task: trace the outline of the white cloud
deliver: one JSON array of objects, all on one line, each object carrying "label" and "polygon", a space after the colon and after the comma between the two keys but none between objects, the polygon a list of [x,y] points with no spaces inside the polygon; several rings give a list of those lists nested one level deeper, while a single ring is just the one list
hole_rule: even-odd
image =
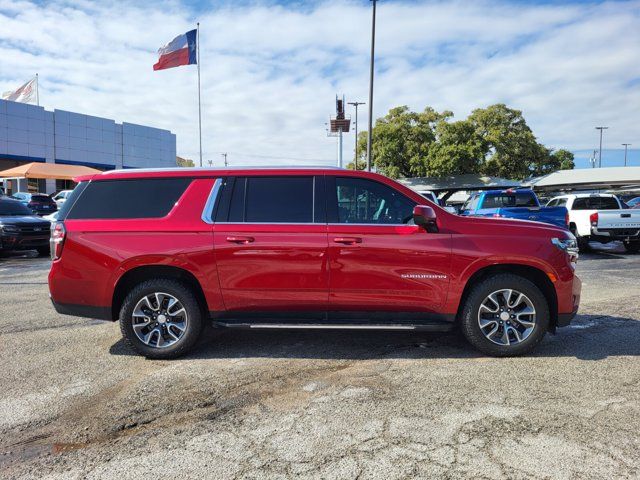
[{"label": "white cloud", "polygon": [[[202,30],[203,134],[205,158],[221,163],[219,152],[228,151],[231,164],[281,163],[266,157],[306,158],[310,164],[331,163],[336,156],[335,140],[326,137],[324,124],[332,112],[334,95],[344,93],[348,100],[367,101],[370,22],[369,1],[314,3],[303,8],[263,4],[230,5],[196,13],[175,1],[137,4],[118,2],[57,1],[41,3],[0,0],[0,91],[16,87],[37,71],[41,78],[41,101],[46,107],[71,110],[170,129],[178,135],[178,154],[196,159],[198,150],[196,70],[194,66],[152,72],[156,49],[200,20]],[[640,1],[529,5],[493,1],[441,3],[388,1],[379,3],[374,115],[381,116],[391,107],[405,103],[418,110],[427,105],[453,110],[460,119],[473,109],[500,101],[521,109],[541,142],[556,148],[590,149],[597,143],[595,124],[608,125],[607,142],[613,146],[626,141],[640,145],[639,117],[640,95]],[[345,155],[350,155],[354,136],[346,136]],[[366,110],[361,109],[360,128],[366,128]]]}]

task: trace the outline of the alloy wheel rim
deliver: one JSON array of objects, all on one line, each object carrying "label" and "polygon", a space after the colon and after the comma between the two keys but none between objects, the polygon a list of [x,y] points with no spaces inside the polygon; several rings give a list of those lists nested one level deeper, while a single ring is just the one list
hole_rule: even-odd
[{"label": "alloy wheel rim", "polygon": [[188,317],[186,310],[181,302],[173,295],[162,292],[154,292],[143,297],[139,300],[133,310],[132,319],[133,330],[137,338],[146,345],[153,348],[166,348],[172,346],[183,337],[187,329]]},{"label": "alloy wheel rim", "polygon": [[483,335],[493,343],[503,346],[511,346],[519,344],[525,341],[535,329],[536,321],[536,311],[532,301],[523,293],[513,289],[503,289],[491,292],[481,303],[478,312],[478,324]]}]

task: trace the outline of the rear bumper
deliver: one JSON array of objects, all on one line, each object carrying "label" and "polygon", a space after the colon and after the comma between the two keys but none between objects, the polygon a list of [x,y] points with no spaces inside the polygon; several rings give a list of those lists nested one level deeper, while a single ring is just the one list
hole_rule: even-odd
[{"label": "rear bumper", "polygon": [[600,238],[607,240],[640,240],[640,229],[636,228],[603,229],[592,228],[591,232],[591,236],[595,239]]},{"label": "rear bumper", "polygon": [[63,304],[55,302],[52,298],[52,303],[56,311],[61,314],[96,319],[112,321],[111,310],[109,307],[103,307],[86,305],[70,304]]}]

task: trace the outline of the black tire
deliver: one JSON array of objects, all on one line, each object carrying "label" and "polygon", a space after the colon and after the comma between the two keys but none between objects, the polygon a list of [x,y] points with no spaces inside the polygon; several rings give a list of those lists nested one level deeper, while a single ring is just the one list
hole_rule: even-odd
[{"label": "black tire", "polygon": [[[487,355],[501,357],[522,355],[532,351],[542,339],[548,330],[550,318],[548,302],[539,288],[529,280],[518,275],[506,274],[497,274],[483,280],[474,286],[467,297],[461,315],[460,322],[462,331],[467,340],[476,348]],[[513,289],[527,296],[534,306],[536,313],[535,325],[529,336],[519,343],[511,345],[500,345],[493,342],[484,335],[478,322],[478,312],[483,301],[491,294],[502,289]]]},{"label": "black tire", "polygon": [[36,249],[38,253],[39,256],[50,256],[51,254],[49,245],[45,247],[39,247]]},{"label": "black tire", "polygon": [[[199,340],[204,324],[202,311],[194,294],[189,287],[178,281],[160,278],[145,281],[134,287],[125,298],[120,311],[120,327],[125,343],[138,353],[150,359],[171,359],[179,357],[187,353]],[[188,316],[184,333],[177,342],[172,345],[163,348],[150,346],[141,341],[136,335],[133,328],[133,309],[142,298],[156,292],[162,292],[173,296],[181,302]]]},{"label": "black tire", "polygon": [[587,238],[580,236],[577,232],[575,225],[572,225],[570,229],[571,233],[576,237],[577,244],[579,249],[579,252],[581,253],[590,252],[589,239],[587,236]]},{"label": "black tire", "polygon": [[624,247],[627,253],[638,253],[640,250],[640,241],[636,241],[634,242],[623,242]]}]

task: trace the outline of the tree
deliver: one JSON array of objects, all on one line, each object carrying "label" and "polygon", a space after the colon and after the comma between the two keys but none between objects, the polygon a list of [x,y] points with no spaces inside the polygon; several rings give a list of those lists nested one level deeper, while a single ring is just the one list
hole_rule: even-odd
[{"label": "tree", "polygon": [[473,124],[478,135],[482,136],[487,148],[481,172],[488,175],[519,179],[523,179],[531,175],[537,165],[542,165],[549,156],[549,152],[543,145],[539,144],[525,120],[520,110],[512,109],[503,104],[496,104],[483,109],[475,109],[467,119]]},{"label": "tree", "polygon": [[[439,121],[444,120],[452,116],[452,112],[446,111],[440,113],[429,107],[420,113],[410,111],[407,106],[400,106],[390,110],[386,116],[377,120],[373,130],[372,154],[374,158],[376,170],[392,178],[415,176],[425,176],[427,172],[426,160],[428,156],[430,146],[436,141],[435,126]],[[367,132],[361,132],[358,139],[358,149],[360,153],[359,166],[366,163],[366,154]]]},{"label": "tree", "polygon": [[475,173],[479,171],[480,165],[486,154],[487,146],[483,138],[479,135],[471,121],[463,120],[450,123],[442,119],[436,126],[436,133],[437,141],[430,147],[427,165],[427,176],[442,176]]},{"label": "tree", "polygon": [[193,161],[194,160],[184,158],[177,156],[176,159],[176,165],[179,167],[194,167],[195,165]]},{"label": "tree", "polygon": [[[442,176],[478,173],[515,179],[522,179],[535,175],[543,175],[559,169],[574,168],[573,155],[565,150],[552,151],[539,143],[525,120],[521,111],[510,108],[503,104],[497,104],[481,109],[475,109],[466,120],[451,121],[453,114],[449,111],[438,112],[429,106],[420,113],[410,111],[406,105],[391,109],[386,116],[377,120],[373,132],[373,156],[376,170],[393,178],[423,176]],[[365,169],[366,162],[367,131],[359,133],[358,144],[358,169]],[[352,161],[347,167],[355,168]]]},{"label": "tree", "polygon": [[575,169],[574,154],[567,150],[563,149],[559,149],[551,154],[551,158],[554,164],[558,166],[558,169],[564,170],[571,169]]}]

